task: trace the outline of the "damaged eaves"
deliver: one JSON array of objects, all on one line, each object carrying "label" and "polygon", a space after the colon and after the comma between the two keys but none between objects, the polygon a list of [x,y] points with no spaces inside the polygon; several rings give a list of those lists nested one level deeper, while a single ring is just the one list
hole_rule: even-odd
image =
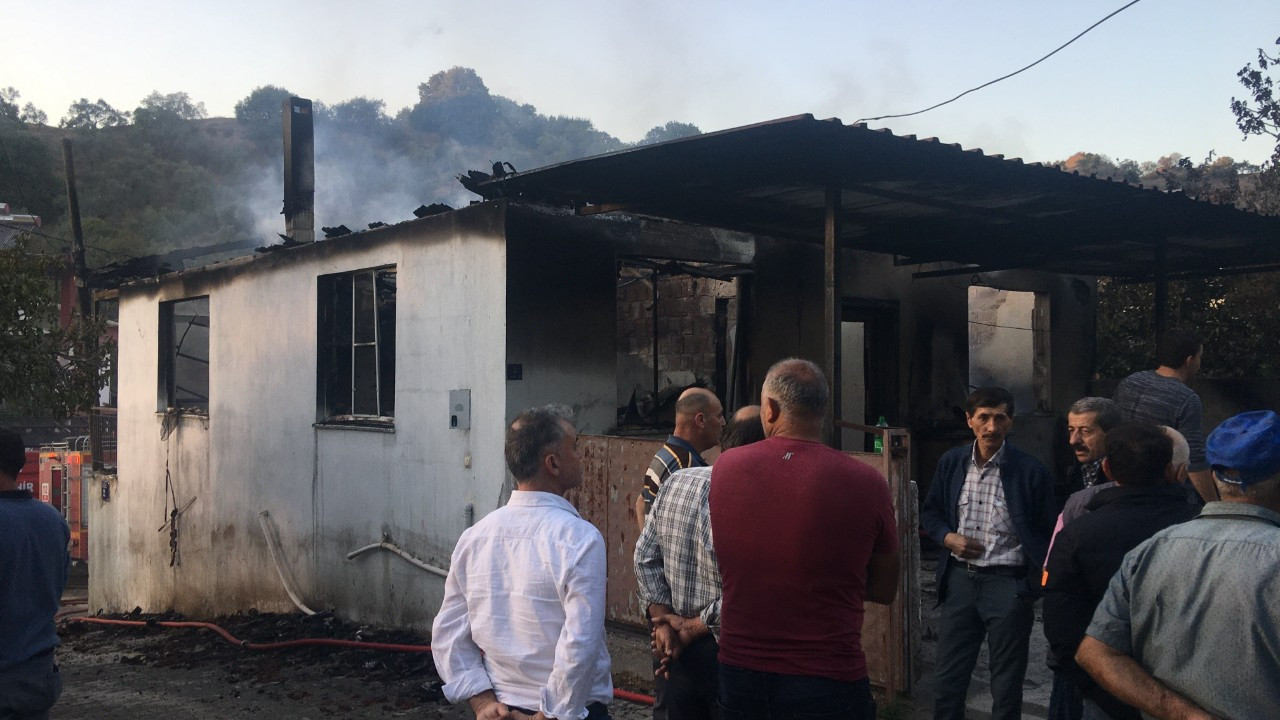
[{"label": "damaged eaves", "polygon": [[[111,289],[132,281],[157,277],[171,273],[194,269],[221,266],[233,261],[251,259],[255,256],[280,252],[314,244],[306,241],[296,241],[283,234],[278,234],[280,242],[262,246],[253,240],[242,240],[184,249],[130,259],[106,265],[94,271],[91,277],[91,285],[96,289]],[[326,235],[326,240],[360,236],[369,231],[393,227],[401,223],[371,222],[368,230],[352,231],[344,225],[322,228]],[[446,212],[452,208],[434,203],[431,207],[444,207]],[[440,213],[432,212],[417,217],[425,217]],[[197,259],[201,262],[187,264]]]},{"label": "damaged eaves", "polygon": [[894,255],[899,265],[958,263],[956,270],[924,270],[916,277],[1022,268],[1076,274],[1152,278],[1160,258],[1169,274],[1233,272],[1280,266],[1280,220],[1123,181],[1085,177],[1058,169],[928,139],[803,115],[591,157],[486,180],[470,179],[475,191],[488,199],[501,197],[556,204],[584,215],[624,212],[821,244],[828,189],[838,188],[842,247]]}]

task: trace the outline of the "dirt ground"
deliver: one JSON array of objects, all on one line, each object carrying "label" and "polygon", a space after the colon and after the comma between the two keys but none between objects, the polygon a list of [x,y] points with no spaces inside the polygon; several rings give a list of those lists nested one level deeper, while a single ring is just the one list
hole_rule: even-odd
[{"label": "dirt ground", "polygon": [[[234,646],[208,630],[102,626],[72,621],[60,626],[62,644],[56,655],[64,677],[64,693],[50,715],[54,719],[133,720],[160,716],[196,720],[248,717],[297,720],[405,717],[452,720],[473,720],[465,705],[453,706],[443,699],[429,654],[398,653],[329,647],[309,647],[257,652]],[[429,639],[406,631],[363,627],[334,617],[246,613],[214,620],[238,638],[257,643],[307,637],[331,637],[400,644],[429,644]],[[918,679],[909,696],[890,703],[880,698],[881,717],[887,720],[922,720],[931,717],[933,652],[936,646],[933,563],[927,561],[920,574],[922,594],[922,642]],[[616,688],[651,694],[647,636],[610,630],[608,637]],[[1032,635],[1031,659],[1024,691],[1024,718],[1045,718],[1052,679],[1044,664],[1045,643],[1039,617]],[[985,648],[970,688],[968,717],[987,718],[990,704]],[[617,699],[609,706],[614,720],[639,720],[652,716],[650,707]],[[82,571],[68,590],[66,598],[82,598],[87,594]],[[124,619],[182,619],[172,615],[138,615]]]}]

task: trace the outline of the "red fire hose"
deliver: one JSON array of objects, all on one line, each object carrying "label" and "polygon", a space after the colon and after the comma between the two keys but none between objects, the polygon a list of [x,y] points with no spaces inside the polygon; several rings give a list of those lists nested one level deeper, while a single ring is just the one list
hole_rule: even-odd
[{"label": "red fire hose", "polygon": [[[258,643],[239,639],[223,628],[212,623],[193,621],[143,621],[123,620],[95,617],[67,618],[66,622],[82,622],[107,625],[139,627],[154,626],[173,628],[194,628],[207,629],[216,633],[228,642],[246,649],[264,651],[303,646],[332,646],[398,652],[422,653],[431,651],[430,646],[422,645],[395,644],[345,640],[330,638],[308,638],[267,643]],[[613,697],[640,704],[653,705],[655,699],[651,696],[615,689]]]}]

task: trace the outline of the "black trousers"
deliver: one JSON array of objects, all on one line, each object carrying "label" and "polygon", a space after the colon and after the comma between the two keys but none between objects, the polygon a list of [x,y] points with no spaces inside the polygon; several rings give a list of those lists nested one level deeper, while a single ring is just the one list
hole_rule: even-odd
[{"label": "black trousers", "polygon": [[719,681],[718,644],[711,634],[699,638],[683,650],[679,657],[671,662],[666,688],[666,711],[668,720],[719,720],[718,695]]}]

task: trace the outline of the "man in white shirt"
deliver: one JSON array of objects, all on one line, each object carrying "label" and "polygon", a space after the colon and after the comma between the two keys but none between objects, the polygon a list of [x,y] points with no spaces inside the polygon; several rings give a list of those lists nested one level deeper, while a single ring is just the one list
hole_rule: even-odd
[{"label": "man in white shirt", "polygon": [[517,485],[507,505],[493,512],[462,534],[453,553],[442,606],[433,624],[432,647],[437,672],[444,681],[443,693],[452,702],[468,701],[478,720],[607,720],[612,687],[604,630],[606,553],[602,535],[562,496],[583,482],[576,435],[567,407],[548,406],[521,412],[507,432],[504,457]]}]

